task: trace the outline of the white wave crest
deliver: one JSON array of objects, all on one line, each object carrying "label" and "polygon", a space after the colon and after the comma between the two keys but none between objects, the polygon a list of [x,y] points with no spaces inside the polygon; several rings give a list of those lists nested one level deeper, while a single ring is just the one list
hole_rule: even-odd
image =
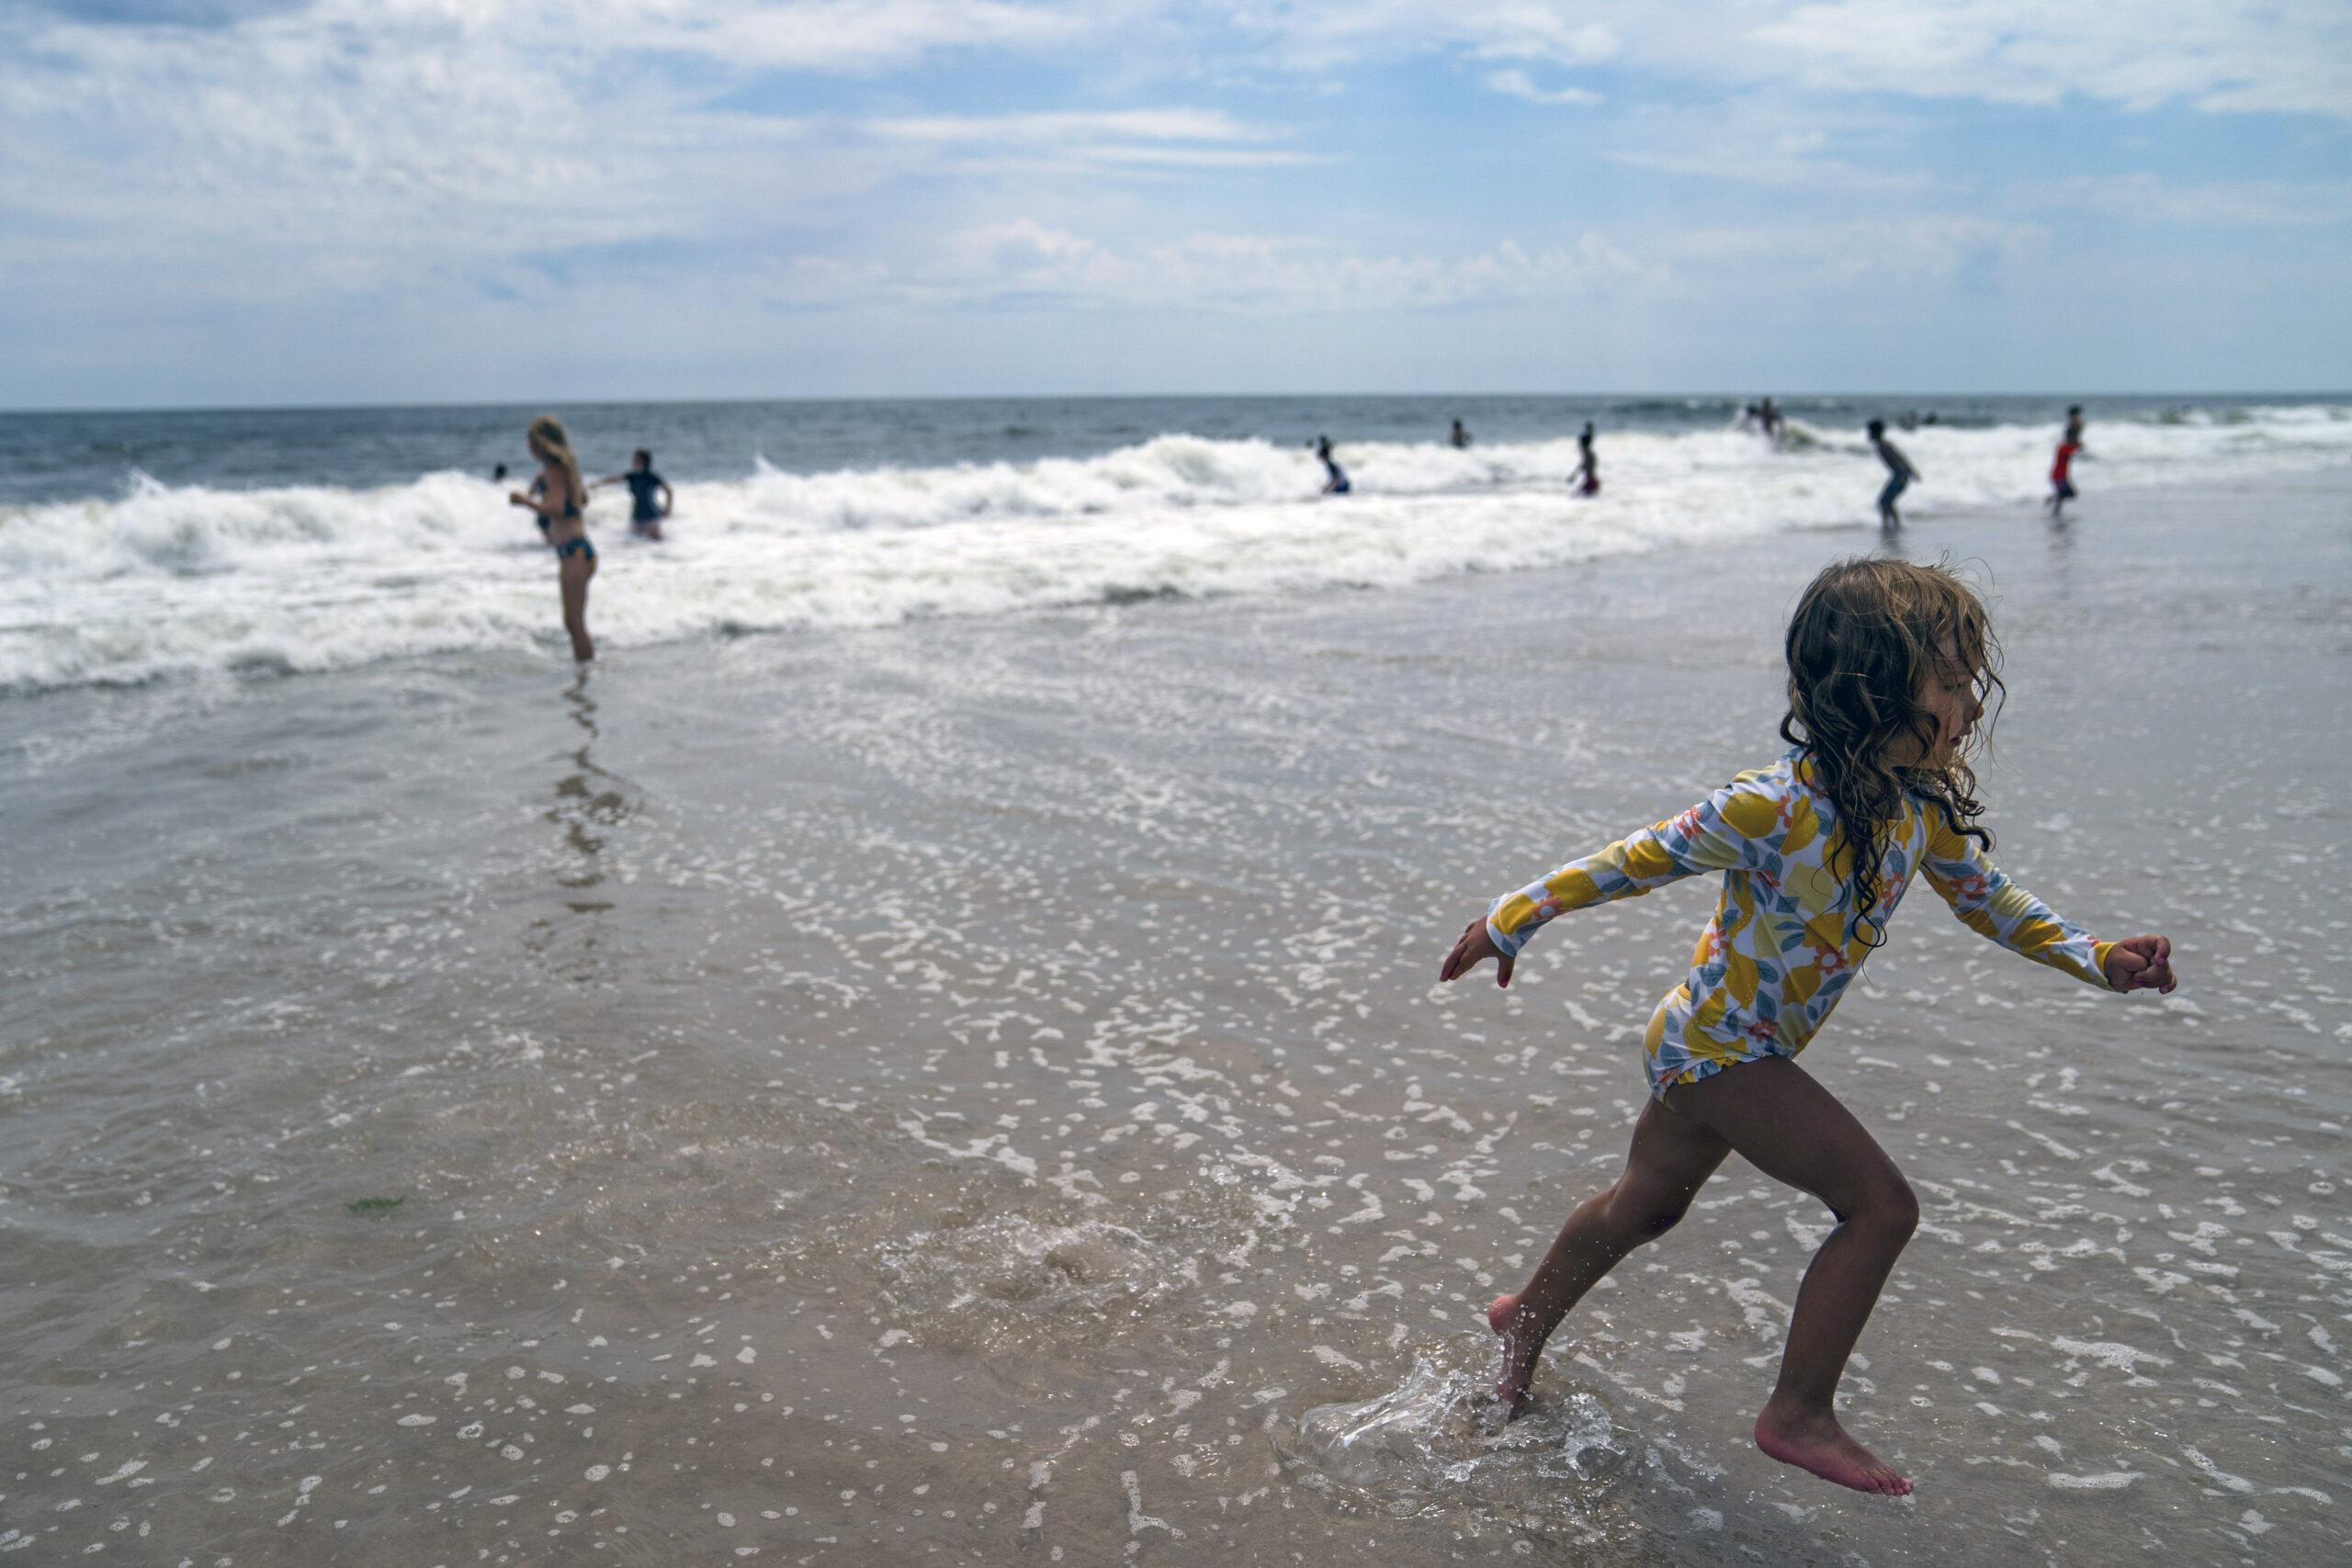
[{"label": "white wave crest", "polygon": [[[1772,452],[1751,434],[1723,432],[1604,434],[1602,495],[1588,502],[1566,491],[1578,457],[1572,438],[1457,449],[1436,444],[1342,444],[1352,495],[1317,500],[1321,466],[1303,449],[1170,434],[1092,458],[789,474],[762,465],[745,479],[680,485],[670,543],[641,547],[625,538],[622,507],[602,499],[590,514],[604,552],[591,610],[599,638],[621,646],[755,630],[877,625],[923,615],[982,615],[1160,595],[1261,594],[1397,585],[1467,570],[1520,570],[1628,552],[1696,547],[1775,529],[1865,523],[1881,473],[1858,432],[1810,431],[1801,449]],[[234,491],[136,481],[119,498],[0,509],[0,688],[28,690],[246,667],[320,671],[402,654],[503,649],[560,657],[552,565],[526,514],[506,504],[504,488],[451,472],[379,490],[298,487]],[[2077,476],[2086,492],[2311,467],[2352,457],[2352,408],[2307,405],[2101,423]],[[1897,433],[1926,480],[1911,493],[1914,513],[2030,502],[2042,495],[2052,432],[2040,426]]]}]

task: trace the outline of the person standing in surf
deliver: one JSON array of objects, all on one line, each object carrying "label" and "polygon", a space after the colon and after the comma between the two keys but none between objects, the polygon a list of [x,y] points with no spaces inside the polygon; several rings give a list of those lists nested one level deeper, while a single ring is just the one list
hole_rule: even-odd
[{"label": "person standing in surf", "polygon": [[670,515],[673,503],[673,493],[664,479],[651,468],[652,457],[649,449],[639,449],[633,454],[631,469],[625,474],[605,477],[593,483],[591,490],[618,483],[628,485],[632,496],[631,531],[650,541],[659,542],[663,538],[662,524]]},{"label": "person standing in surf", "polygon": [[1587,421],[1578,435],[1579,465],[1570,477],[1570,484],[1577,495],[1588,497],[1597,495],[1600,490],[1594,443],[1595,439],[1595,425]]},{"label": "person standing in surf", "polygon": [[2071,463],[2081,450],[2075,429],[2071,425],[2056,449],[2050,475],[2052,489],[2048,508],[2053,521],[2063,521],[2063,507],[2065,502],[2075,497],[2076,492],[2070,477]]},{"label": "person standing in surf", "polygon": [[1878,517],[1883,531],[1891,534],[1900,529],[1901,522],[1895,502],[1907,486],[1922,478],[1902,451],[1885,437],[1883,421],[1872,418],[1866,428],[1871,445],[1889,470],[1890,478],[1877,498]]},{"label": "person standing in surf", "polygon": [[2067,409],[2065,423],[2050,477],[2053,488],[2049,508],[2052,519],[2063,521],[2063,506],[2065,501],[2075,499],[2077,493],[2071,480],[2071,464],[2076,457],[2085,456],[2083,446],[2085,423],[2082,405],[2072,405]]},{"label": "person standing in surf", "polygon": [[596,552],[586,533],[583,513],[589,493],[563,426],[552,415],[542,415],[532,421],[526,433],[530,451],[541,462],[541,471],[531,492],[510,491],[510,503],[533,511],[545,537],[556,552],[564,625],[577,662],[593,661],[595,650],[585,623],[588,585],[596,570]]},{"label": "person standing in surf", "polygon": [[1456,449],[1467,449],[1472,444],[1472,437],[1462,421],[1457,418],[1453,421],[1449,443]]},{"label": "person standing in surf", "polygon": [[1685,979],[1661,1001],[1646,1030],[1643,1056],[1650,1088],[1619,1180],[1576,1210],[1526,1286],[1492,1303],[1487,1323],[1502,1342],[1498,1397],[1517,1414],[1546,1339],[1576,1303],[1635,1247],[1664,1236],[1729,1153],[1822,1201],[1838,1218],[1800,1286],[1776,1385],[1753,1430],[1758,1447],[1775,1459],[1861,1492],[1905,1496],[1913,1485],[1841,1428],[1832,1402],[1845,1366],[1919,1216],[1917,1200],[1895,1164],[1850,1112],[1795,1062],[1870,954],[1884,942],[1893,910],[1910,883],[1922,875],[1965,925],[1994,942],[2103,990],[2174,989],[2168,939],[2153,934],[2104,942],[2066,922],[1993,867],[1971,761],[1984,699],[1999,690],[1996,650],[1981,601],[1951,570],[1882,558],[1833,563],[1806,589],[1785,634],[1789,707],[1779,732],[1794,749],[1686,810],[1500,897],[1465,930],[1441,966],[1446,983],[1493,957],[1503,987],[1529,937],[1557,914],[1647,892],[1684,877],[1721,872],[1724,889]]},{"label": "person standing in surf", "polygon": [[1333,457],[1331,444],[1327,435],[1318,435],[1316,446],[1317,455],[1327,469],[1327,479],[1320,492],[1324,495],[1345,495],[1351,493],[1351,484],[1345,472]]}]

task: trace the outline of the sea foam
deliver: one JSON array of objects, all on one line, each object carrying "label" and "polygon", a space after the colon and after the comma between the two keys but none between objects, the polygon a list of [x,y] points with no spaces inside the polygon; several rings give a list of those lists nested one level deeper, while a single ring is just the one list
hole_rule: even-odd
[{"label": "sea foam", "polygon": [[[795,474],[759,465],[744,479],[679,485],[669,543],[642,547],[627,538],[619,505],[600,498],[590,517],[605,553],[592,604],[599,638],[620,647],[744,632],[879,625],[926,615],[989,615],[1158,597],[1279,594],[1396,586],[1466,570],[1519,570],[1623,553],[1695,548],[1772,530],[1867,525],[1881,470],[1858,433],[1800,428],[1781,451],[1740,430],[1604,434],[1600,497],[1567,493],[1579,455],[1572,438],[1457,448],[1439,444],[1342,444],[1353,494],[1320,499],[1321,466],[1301,448],[1173,434],[1092,457]],[[445,471],[375,491],[309,486],[233,491],[135,479],[119,496],[0,509],[0,688],[22,691],[244,668],[314,671],[405,654],[505,650],[560,657],[551,563],[525,514],[506,503],[504,487]],[[2086,493],[2325,466],[2352,457],[2352,408],[2304,405],[2102,422],[2078,476]],[[2052,431],[2038,425],[1896,433],[1926,479],[1908,498],[1913,514],[2032,505],[2044,492]]]}]

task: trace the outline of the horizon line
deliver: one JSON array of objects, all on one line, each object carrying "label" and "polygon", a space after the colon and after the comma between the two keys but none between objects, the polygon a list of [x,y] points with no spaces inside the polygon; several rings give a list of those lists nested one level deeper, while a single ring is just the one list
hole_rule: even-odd
[{"label": "horizon line", "polygon": [[289,402],[275,401],[56,406],[0,405],[0,418],[228,413],[389,412],[456,410],[587,409],[634,407],[718,407],[763,404],[813,405],[1039,401],[1101,402],[1142,401],[1413,400],[1531,399],[1596,401],[1698,400],[1726,400],[1753,397],[1820,400],[1963,399],[2198,400],[2352,400],[2352,389],[1860,389],[1749,392],[1713,389],[1577,391],[1525,390],[1198,392],[1021,392],[619,398]]}]

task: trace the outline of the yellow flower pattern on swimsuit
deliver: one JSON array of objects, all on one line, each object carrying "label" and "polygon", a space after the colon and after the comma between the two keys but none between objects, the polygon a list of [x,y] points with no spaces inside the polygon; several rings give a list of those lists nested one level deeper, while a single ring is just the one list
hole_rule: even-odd
[{"label": "yellow flower pattern on swimsuit", "polygon": [[1883,863],[1881,903],[1866,923],[1852,920],[1843,847],[1830,802],[1814,787],[1800,750],[1762,770],[1745,773],[1698,807],[1558,869],[1544,880],[1495,901],[1487,920],[1488,934],[1499,951],[1515,956],[1536,929],[1564,911],[1642,894],[1681,878],[1716,870],[1724,874],[1719,906],[1697,945],[1689,976],[1662,1000],[1646,1032],[1645,1064],[1654,1094],[1747,1060],[1799,1054],[1827,1017],[1871,950],[1863,931],[1882,930],[1915,874],[1922,873],[1965,925],[2006,948],[2107,990],[2103,966],[2109,946],[2065,921],[1996,870],[1935,805],[1909,796]]}]

